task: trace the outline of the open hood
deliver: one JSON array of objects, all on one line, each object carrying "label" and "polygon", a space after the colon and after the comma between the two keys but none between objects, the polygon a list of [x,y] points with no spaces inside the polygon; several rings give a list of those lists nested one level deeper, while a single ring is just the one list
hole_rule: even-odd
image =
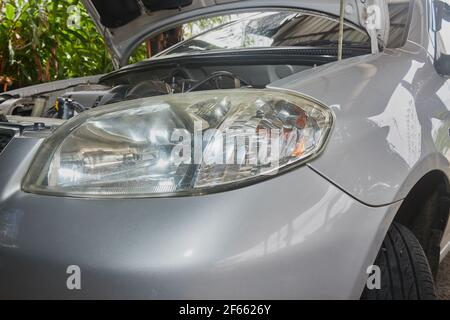
[{"label": "open hood", "polygon": [[[286,8],[293,9],[301,9],[319,12],[338,17],[340,16],[340,0],[334,0],[198,0],[82,0],[88,12],[97,26],[111,52],[116,67],[126,65],[129,57],[137,46],[151,36],[171,27],[203,16],[219,14],[237,10],[246,10],[253,9],[257,10]],[[345,20],[367,30],[372,39],[372,46],[374,51],[378,50],[379,42],[383,46],[387,41],[389,33],[389,18],[386,0],[345,0]]]}]

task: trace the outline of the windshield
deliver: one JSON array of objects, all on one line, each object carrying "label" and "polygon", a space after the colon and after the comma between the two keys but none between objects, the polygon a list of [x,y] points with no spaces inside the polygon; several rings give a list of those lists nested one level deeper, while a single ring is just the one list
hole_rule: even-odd
[{"label": "windshield", "polygon": [[[337,21],[326,17],[304,13],[288,11],[249,13],[231,16],[227,16],[226,20],[231,21],[198,35],[170,48],[160,55],[166,55],[217,50],[275,47],[296,47],[303,46],[310,47],[337,46],[339,35],[339,25]],[[370,48],[370,41],[367,34],[346,24],[344,31],[344,43],[348,46],[361,46]]]}]

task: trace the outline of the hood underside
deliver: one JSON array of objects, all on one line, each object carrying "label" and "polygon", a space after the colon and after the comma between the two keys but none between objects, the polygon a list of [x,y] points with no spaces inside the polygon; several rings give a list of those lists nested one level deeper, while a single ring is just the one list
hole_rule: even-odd
[{"label": "hood underside", "polygon": [[[276,1],[270,0],[82,0],[88,12],[98,28],[111,52],[116,67],[126,65],[128,58],[136,47],[151,36],[175,26],[197,18],[214,15],[223,14],[233,11],[281,9],[297,9],[318,12],[336,17],[340,17],[340,0],[280,0]],[[367,30],[371,36],[385,43],[388,37],[389,25],[389,19],[387,19],[387,5],[385,0],[344,0],[345,20]],[[376,27],[373,27],[372,21],[376,21]]]}]

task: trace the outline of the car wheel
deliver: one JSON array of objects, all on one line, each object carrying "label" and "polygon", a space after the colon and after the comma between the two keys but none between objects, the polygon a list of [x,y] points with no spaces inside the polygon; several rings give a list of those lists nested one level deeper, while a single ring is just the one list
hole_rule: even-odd
[{"label": "car wheel", "polygon": [[436,299],[434,283],[432,274],[425,254],[420,244],[412,232],[401,224],[394,223],[390,228],[384,240],[374,264],[380,268],[380,285],[379,289],[370,289],[366,286],[362,296],[363,299],[376,300],[399,299],[425,300]]}]

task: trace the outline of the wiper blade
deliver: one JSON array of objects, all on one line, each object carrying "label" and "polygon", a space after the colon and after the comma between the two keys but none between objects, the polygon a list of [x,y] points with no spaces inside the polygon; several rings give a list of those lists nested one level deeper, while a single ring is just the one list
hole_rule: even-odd
[{"label": "wiper blade", "polygon": [[[316,47],[333,46],[337,47],[338,45],[338,41],[336,40],[309,40],[311,41],[306,41],[295,43],[295,46],[312,46]],[[344,41],[343,43],[344,47],[359,48],[370,48],[370,43],[364,42],[360,42]]]}]

